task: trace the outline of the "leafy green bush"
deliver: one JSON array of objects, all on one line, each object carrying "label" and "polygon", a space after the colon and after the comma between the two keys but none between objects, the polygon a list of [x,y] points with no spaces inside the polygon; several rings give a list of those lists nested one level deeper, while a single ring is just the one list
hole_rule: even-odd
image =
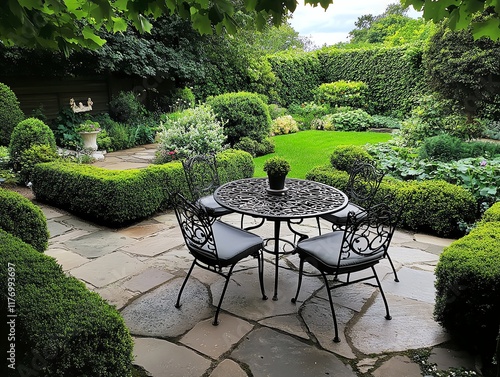
[{"label": "leafy green bush", "polygon": [[[40,120],[35,118],[29,118],[22,121],[16,126],[12,132],[9,148],[12,163],[16,171],[22,171],[22,165],[23,153],[27,150],[36,145],[46,145],[52,151],[51,155],[54,155],[57,149],[54,135],[50,128]],[[29,166],[28,160],[34,158],[33,153],[31,153],[29,157],[25,157],[24,160],[25,167]],[[41,157],[39,149],[37,155]],[[45,154],[48,159],[49,155]]]},{"label": "leafy green bush", "polygon": [[216,153],[222,151],[225,140],[223,125],[217,118],[210,106],[206,105],[202,105],[192,109],[187,109],[182,112],[180,117],[175,120],[170,121],[157,136],[159,142],[157,155],[155,161],[157,163],[163,163],[168,162],[173,159],[181,159],[198,154],[205,154]]},{"label": "leafy green bush", "polygon": [[362,162],[364,161],[369,162],[373,160],[372,156],[368,153],[364,147],[356,145],[338,145],[331,154],[330,159],[331,166],[336,169],[344,171],[349,172],[352,167],[358,162]]},{"label": "leafy green bush", "polygon": [[[374,205],[379,200],[383,200],[389,194],[394,195],[404,206],[402,217],[402,226],[413,231],[422,231],[443,236],[462,234],[458,223],[463,220],[473,223],[476,213],[476,202],[473,196],[466,190],[461,187],[441,181],[412,181],[408,182],[396,180],[390,177],[384,177],[376,196]],[[315,167],[307,174],[305,178],[334,186],[344,191],[349,177],[347,172],[337,170],[329,166]]]},{"label": "leafy green bush", "polygon": [[109,104],[109,111],[111,116],[115,121],[132,125],[136,125],[140,124],[141,120],[147,115],[147,111],[134,93],[130,91],[128,92],[121,91],[117,96],[113,96]]},{"label": "leafy green bush", "polygon": [[82,145],[82,141],[76,130],[77,125],[85,121],[89,117],[84,113],[75,113],[68,107],[62,108],[56,118],[51,125],[51,129],[53,130],[57,145],[61,146],[61,147],[75,150]]},{"label": "leafy green bush", "polygon": [[0,228],[24,241],[40,252],[44,252],[48,245],[49,233],[45,216],[41,210],[28,199],[17,193],[12,191],[0,188],[0,220]]},{"label": "leafy green bush", "polygon": [[35,164],[39,163],[55,161],[58,157],[58,154],[48,145],[34,145],[28,149],[23,151],[20,156],[19,161],[19,173],[21,181],[26,183],[31,181],[31,177]]},{"label": "leafy green bush", "polygon": [[488,138],[495,140],[500,140],[500,121],[485,121],[485,125],[482,136]]},{"label": "leafy green bush", "polygon": [[401,122],[399,119],[387,116],[376,114],[371,116],[371,127],[376,128],[401,129]]},{"label": "leafy green bush", "polygon": [[419,149],[419,158],[424,159],[434,159],[440,161],[451,161],[460,159],[462,152],[462,141],[458,138],[445,133],[440,135],[426,138]]},{"label": "leafy green bush", "polygon": [[466,236],[452,243],[441,255],[435,271],[436,279],[436,302],[434,310],[434,317],[442,325],[458,340],[469,349],[483,356],[483,361],[491,362],[494,353],[500,322],[500,269],[500,240],[498,233],[500,221],[483,222]]},{"label": "leafy green bush", "polygon": [[299,130],[297,123],[291,115],[286,115],[277,118],[273,120],[271,128],[271,133],[275,135],[287,134],[292,133],[298,132]]},{"label": "leafy green bush", "polygon": [[213,97],[208,97],[207,102],[212,108],[221,122],[224,122],[224,133],[227,137],[228,143],[232,146],[236,143],[243,137],[248,136],[254,140],[259,141],[269,136],[271,124],[271,119],[267,105],[258,94],[245,92],[239,92],[237,93],[228,93]]},{"label": "leafy green bush", "polygon": [[337,112],[326,116],[327,120],[324,125],[324,130],[347,131],[365,131],[372,126],[371,117],[366,111],[359,109],[355,110],[350,110],[341,112]]},{"label": "leafy green bush", "polygon": [[276,104],[269,104],[268,107],[270,115],[273,120],[279,117],[287,115],[288,111],[287,109]]},{"label": "leafy green bush", "polygon": [[330,113],[330,108],[326,105],[319,105],[313,102],[305,102],[300,105],[294,104],[290,106],[288,110],[289,112],[297,122],[301,130],[310,129],[315,129],[311,123],[315,119],[320,118]]},{"label": "leafy green bush", "polygon": [[321,84],[318,88],[313,91],[315,101],[322,104],[325,103],[332,107],[340,107],[347,106],[355,108],[366,108],[366,97],[368,88],[365,83],[358,81],[349,81],[341,80],[334,82]]},{"label": "leafy green bush", "polygon": [[0,169],[6,169],[10,163],[10,155],[8,147],[4,146],[0,146]]},{"label": "leafy green bush", "polygon": [[485,211],[481,219],[482,222],[499,222],[500,220],[500,202],[497,202]]},{"label": "leafy green bush", "polygon": [[0,146],[6,146],[10,143],[11,134],[15,126],[25,118],[23,113],[19,106],[19,102],[14,92],[6,85],[0,82]]},{"label": "leafy green bush", "polygon": [[249,153],[254,157],[262,156],[267,154],[274,153],[275,149],[275,144],[273,138],[268,138],[261,140],[263,141],[258,142],[248,137],[244,137],[234,145],[234,149],[237,149],[245,151]]},{"label": "leafy green bush", "polygon": [[477,209],[477,205],[476,200],[472,194],[464,188],[444,181],[406,181],[404,187],[404,194],[407,199],[405,210],[402,216],[402,220],[405,227],[413,230],[424,231],[431,231],[436,234],[442,236],[455,236],[461,233],[458,225],[462,222],[471,223],[476,219]]},{"label": "leafy green bush", "polygon": [[[173,192],[189,192],[181,162],[175,162],[167,164],[153,165],[143,169],[133,169],[120,171],[100,168],[90,165],[86,165],[64,162],[53,162],[36,165],[32,176],[33,190],[37,200],[70,211],[90,220],[110,226],[121,226],[150,216],[159,210],[166,209],[169,200],[166,188]],[[221,182],[243,178],[252,177],[254,168],[252,156],[246,152],[233,150],[227,150],[217,155],[217,160]]]},{"label": "leafy green bush", "polygon": [[[31,375],[39,375],[55,377],[86,376],[131,377],[133,342],[125,323],[117,310],[105,302],[97,293],[91,292],[78,279],[66,275],[59,264],[52,258],[39,253],[27,244],[0,229],[0,262],[3,267],[0,282],[0,289],[7,294],[13,281],[6,276],[15,279],[16,334],[15,335],[16,371],[10,371],[6,376]],[[3,298],[0,302],[0,311],[8,313],[8,300]]]}]

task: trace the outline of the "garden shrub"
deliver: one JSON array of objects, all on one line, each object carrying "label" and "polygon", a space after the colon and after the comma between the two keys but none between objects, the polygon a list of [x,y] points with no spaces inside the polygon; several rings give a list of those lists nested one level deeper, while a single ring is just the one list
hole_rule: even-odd
[{"label": "garden shrub", "polygon": [[0,169],[7,169],[10,163],[10,155],[8,147],[4,146],[0,146]]},{"label": "garden shrub", "polygon": [[450,134],[459,138],[462,140],[469,140],[481,137],[483,133],[485,128],[485,123],[477,119],[468,119],[465,115],[461,114],[454,114],[446,116],[442,119],[443,129]]},{"label": "garden shrub", "polygon": [[274,153],[275,149],[275,143],[272,138],[268,138],[261,140],[263,141],[258,142],[248,137],[244,137],[238,142],[234,145],[234,149],[237,149],[245,151],[252,155],[254,157],[262,156],[267,154]]},{"label": "garden shrub", "polygon": [[[60,265],[52,258],[39,253],[29,245],[0,229],[0,262],[3,266],[0,281],[0,289],[7,294],[9,281],[7,276],[15,278],[15,299],[16,317],[15,352],[17,370],[8,370],[7,376],[45,376],[56,377],[79,376],[131,377],[133,341],[123,320],[117,310],[107,303],[96,293],[89,291],[82,282],[65,274]],[[3,313],[8,313],[8,299],[2,299],[0,306]]]},{"label": "garden shrub", "polygon": [[287,115],[288,111],[287,109],[276,104],[269,104],[268,107],[270,115],[273,120],[279,117]]},{"label": "garden shrub", "polygon": [[[35,118],[29,118],[22,121],[16,126],[12,132],[9,148],[12,163],[16,171],[21,171],[23,179],[28,179],[32,165],[38,160],[49,160],[55,157],[57,148],[54,135],[51,129],[44,123],[40,120]],[[28,156],[23,156],[25,152],[35,146],[47,146],[44,153],[40,148],[30,151]],[[22,173],[23,165],[27,172]],[[32,163],[29,162],[31,159]]]},{"label": "garden shrub", "polygon": [[20,154],[19,161],[19,174],[21,181],[27,183],[31,181],[31,177],[35,164],[39,163],[55,161],[59,158],[58,154],[48,145],[44,144],[45,145],[32,145],[29,149],[25,150]]},{"label": "garden shrub", "polygon": [[254,140],[260,141],[270,135],[271,119],[267,105],[258,94],[246,92],[239,92],[237,93],[228,93],[208,98],[207,102],[212,108],[218,119],[224,123],[224,133],[227,137],[227,142],[232,146],[236,143],[243,137],[247,136]]},{"label": "garden shrub", "polygon": [[184,110],[178,118],[169,122],[157,136],[158,144],[158,150],[155,162],[160,163],[168,162],[174,159],[183,159],[193,155],[217,153],[223,150],[225,139],[223,124],[216,116],[210,106],[206,105],[202,105],[195,108]]},{"label": "garden shrub", "polygon": [[49,233],[45,216],[39,207],[35,205],[28,199],[18,193],[0,188],[0,228],[14,235],[30,245],[39,252],[44,252],[48,245]]},{"label": "garden shrub", "polygon": [[113,96],[109,104],[109,112],[111,116],[115,121],[132,125],[136,125],[140,124],[141,120],[147,115],[147,111],[140,101],[138,99],[136,94],[130,91],[128,92],[120,91],[117,96]]},{"label": "garden shrub", "polygon": [[341,112],[337,112],[326,116],[327,120],[323,126],[325,130],[346,131],[365,131],[372,126],[371,117],[366,111],[359,109],[355,110],[350,110]]},{"label": "garden shrub", "polygon": [[[86,165],[64,162],[50,162],[36,165],[32,176],[33,190],[38,201],[44,202],[77,214],[81,217],[110,226],[120,226],[149,217],[158,211],[166,209],[169,200],[166,188],[173,192],[189,192],[181,162],[156,165],[152,165],[144,169],[112,170]],[[252,177],[254,167],[252,158],[247,152],[232,150],[227,150],[217,155],[217,159],[221,181]]]},{"label": "garden shrub", "polygon": [[466,236],[454,242],[442,252],[435,271],[436,279],[436,302],[434,312],[435,319],[443,326],[464,346],[481,355],[483,363],[491,363],[495,349],[500,321],[500,252],[499,221],[483,222]]},{"label": "garden shrub", "polygon": [[335,148],[330,157],[330,162],[332,167],[336,169],[344,171],[349,172],[352,167],[358,162],[369,162],[373,160],[373,157],[368,153],[364,147],[356,145],[339,145],[335,147]]},{"label": "garden shrub", "polygon": [[462,141],[458,138],[445,133],[440,135],[426,138],[419,149],[419,158],[424,159],[432,159],[440,161],[451,161],[460,159],[462,154]]},{"label": "garden shrub", "polygon": [[482,222],[500,222],[500,202],[497,202],[485,211],[481,219]]},{"label": "garden shrub", "polygon": [[334,82],[321,84],[318,88],[313,91],[315,101],[319,103],[323,103],[327,104],[331,107],[340,107],[347,106],[355,108],[366,108],[366,96],[368,87],[365,83],[358,81],[349,81],[342,80]]},{"label": "garden shrub", "polygon": [[401,129],[401,120],[392,117],[376,114],[371,116],[371,127],[374,128]]},{"label": "garden shrub", "polygon": [[404,186],[405,196],[407,199],[406,208],[402,216],[402,220],[405,227],[417,231],[431,231],[440,236],[455,236],[461,233],[458,226],[460,222],[472,223],[475,220],[477,212],[477,205],[476,200],[472,194],[464,188],[444,181],[407,181]]},{"label": "garden shrub", "polygon": [[270,138],[266,138],[261,141],[261,142],[257,143],[256,148],[256,156],[261,156],[273,153],[275,152],[275,143],[274,139]]},{"label": "garden shrub", "polygon": [[[458,186],[444,182],[424,181],[413,181],[409,182],[396,180],[386,176],[382,182],[376,196],[374,204],[383,199],[390,194],[394,196],[404,205],[402,216],[402,227],[416,231],[424,231],[442,236],[457,235],[460,231],[458,224],[461,219],[471,222],[475,219],[476,211],[476,202],[473,196],[466,190]],[[349,176],[347,172],[337,170],[329,166],[315,167],[307,174],[306,178],[333,186],[341,190],[345,190]]]},{"label": "garden shrub", "polygon": [[7,85],[0,83],[0,146],[5,146],[9,145],[12,132],[15,126],[25,118],[25,116],[19,106],[19,102],[16,95]]},{"label": "garden shrub", "polygon": [[292,133],[298,132],[299,130],[297,123],[291,115],[284,115],[273,120],[271,128],[271,133],[275,135],[287,134]]},{"label": "garden shrub", "polygon": [[[65,107],[60,110],[55,120],[51,124],[51,128],[55,136],[57,145],[66,148],[74,150],[82,146],[82,141],[80,136],[76,131],[76,127],[88,119],[88,114],[84,113],[85,112],[76,113],[68,107]],[[97,116],[101,125],[101,116]],[[109,114],[105,116],[109,119]]]},{"label": "garden shrub", "polygon": [[291,105],[288,110],[289,112],[297,122],[301,130],[305,130],[310,128],[315,129],[311,123],[314,120],[322,117],[330,113],[330,108],[326,105],[319,105],[313,102],[306,102],[299,105],[295,104]]}]

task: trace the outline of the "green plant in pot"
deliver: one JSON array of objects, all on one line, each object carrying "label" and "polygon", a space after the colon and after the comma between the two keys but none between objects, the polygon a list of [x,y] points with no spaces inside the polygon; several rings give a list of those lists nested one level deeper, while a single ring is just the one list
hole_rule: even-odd
[{"label": "green plant in pot", "polygon": [[265,161],[263,169],[267,173],[269,181],[269,188],[272,190],[284,190],[285,186],[285,180],[286,176],[290,170],[290,166],[289,162],[285,159],[276,155],[275,157],[272,157]]}]

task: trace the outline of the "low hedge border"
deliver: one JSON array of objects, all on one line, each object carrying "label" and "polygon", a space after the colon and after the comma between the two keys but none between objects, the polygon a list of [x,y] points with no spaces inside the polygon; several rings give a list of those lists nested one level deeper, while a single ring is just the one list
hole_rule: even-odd
[{"label": "low hedge border", "polygon": [[[380,186],[375,201],[381,200],[388,194],[392,194],[404,204],[401,227],[415,231],[429,232],[441,236],[454,236],[460,234],[458,227],[458,222],[463,221],[471,223],[475,220],[476,199],[466,189],[443,181],[399,181],[385,177]],[[335,169],[329,165],[313,168],[307,175],[306,178],[336,187],[345,191],[349,177],[348,173]]]},{"label": "low hedge border", "polygon": [[0,188],[0,228],[7,232],[16,236],[25,242],[29,244],[39,252],[44,252],[48,245],[49,233],[45,216],[39,207],[33,204],[30,200],[15,192]]},{"label": "low hedge border", "polygon": [[[38,200],[72,212],[84,218],[103,224],[111,226],[120,226],[149,217],[158,211],[166,209],[169,204],[168,191],[188,193],[188,188],[181,162],[175,162],[159,165],[152,165],[146,168],[117,171],[86,165],[63,162],[36,164],[32,178],[33,192]],[[221,183],[242,178],[247,178],[253,176],[254,168],[252,157],[247,152],[230,149],[217,155],[217,161]]]},{"label": "low hedge border", "polygon": [[[491,365],[496,346],[500,347],[500,341],[497,346],[497,337],[499,333],[500,319],[500,219],[482,221],[468,235],[454,242],[443,251],[436,268],[436,303],[434,313],[435,319],[443,326],[458,340],[471,350],[481,354],[484,364]],[[493,211],[498,216],[499,202]],[[500,357],[500,348],[497,348],[496,358]]]},{"label": "low hedge border", "polygon": [[[8,308],[14,308],[17,316],[3,321],[5,333],[15,338],[6,337],[7,350],[3,350],[9,364],[15,365],[15,370],[7,367],[7,376],[31,375],[56,377],[77,376],[124,377],[131,376],[133,342],[123,320],[117,310],[108,304],[96,293],[89,291],[83,283],[72,277],[66,275],[54,259],[40,253],[26,243],[0,229],[0,265],[4,266],[0,271],[0,290],[5,293],[0,303],[2,313],[8,313]],[[8,302],[7,295],[15,299],[15,306]],[[11,353],[15,353],[15,359],[9,360]]]},{"label": "low hedge border", "polygon": [[493,204],[490,208],[486,210],[481,219],[481,223],[487,222],[491,222],[500,221],[500,202],[496,202],[498,203]]}]

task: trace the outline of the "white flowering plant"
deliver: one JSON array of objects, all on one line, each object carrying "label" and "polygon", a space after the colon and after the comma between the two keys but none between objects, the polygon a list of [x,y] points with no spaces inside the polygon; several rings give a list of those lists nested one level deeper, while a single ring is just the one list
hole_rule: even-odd
[{"label": "white flowering plant", "polygon": [[158,163],[164,163],[198,154],[208,154],[220,152],[225,148],[226,137],[224,134],[223,124],[218,120],[210,106],[206,105],[200,105],[200,106],[182,111],[180,115],[174,119],[169,121],[161,126],[162,130],[157,135],[157,140],[159,144],[155,162]]}]

